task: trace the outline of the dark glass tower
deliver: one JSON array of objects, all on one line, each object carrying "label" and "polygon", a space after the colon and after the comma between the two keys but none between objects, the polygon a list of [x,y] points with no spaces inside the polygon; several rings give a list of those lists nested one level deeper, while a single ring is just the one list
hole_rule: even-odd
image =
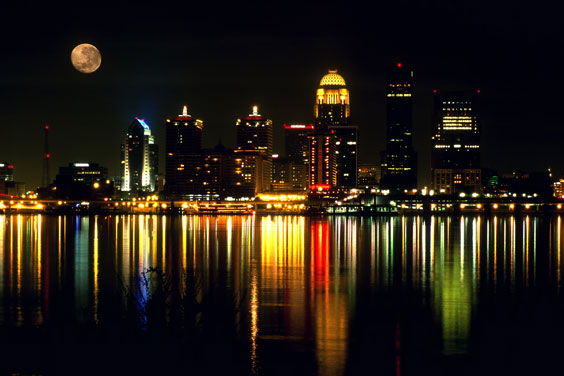
[{"label": "dark glass tower", "polygon": [[480,139],[479,112],[477,100],[478,92],[435,92],[434,117],[434,127],[432,139],[432,150],[431,159],[433,187],[443,193],[453,193],[465,191],[478,191],[481,186],[480,151]]},{"label": "dark glass tower", "polygon": [[272,121],[258,113],[258,106],[253,106],[252,113],[243,118],[237,119],[236,126],[236,142],[237,150],[254,150],[264,152],[264,170],[262,178],[262,188],[269,191],[272,179],[272,163],[273,141],[273,136]]},{"label": "dark glass tower", "polygon": [[194,155],[200,154],[202,147],[202,141],[203,121],[192,117],[187,111],[187,106],[184,106],[182,114],[170,119],[166,119],[166,129],[165,190],[167,194],[172,197],[182,197],[193,192],[195,181],[190,181],[191,169],[198,167],[193,165]]},{"label": "dark glass tower", "polygon": [[386,188],[396,191],[410,190],[417,187],[417,155],[413,148],[412,141],[412,91],[413,71],[397,62],[388,72],[386,88],[386,149],[382,154],[382,178],[380,184],[382,188]]},{"label": "dark glass tower", "polygon": [[328,130],[334,135],[335,141],[334,155],[328,159],[336,161],[336,186],[344,188],[353,188],[357,186],[358,144],[358,126],[351,124],[350,111],[349,92],[344,79],[341,75],[337,74],[337,70],[329,70],[329,73],[324,76],[321,80],[319,89],[317,90],[316,101],[314,108],[316,134],[321,135],[326,134]]}]

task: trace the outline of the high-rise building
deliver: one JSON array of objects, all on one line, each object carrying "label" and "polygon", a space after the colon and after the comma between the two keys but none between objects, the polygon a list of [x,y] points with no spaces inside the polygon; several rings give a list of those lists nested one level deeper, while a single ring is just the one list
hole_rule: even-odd
[{"label": "high-rise building", "polygon": [[325,134],[329,129],[335,138],[335,147],[334,151],[335,155],[336,179],[335,185],[339,187],[350,188],[356,187],[357,183],[358,145],[358,126],[351,124],[349,93],[344,79],[341,75],[337,74],[337,70],[329,70],[329,73],[324,76],[321,80],[319,89],[317,90],[316,101],[314,109],[316,133]]},{"label": "high-rise building", "polygon": [[0,181],[13,181],[13,165],[10,164],[6,162],[0,162]]},{"label": "high-rise building", "polygon": [[154,192],[156,188],[156,183],[158,171],[158,149],[155,143],[149,127],[143,119],[136,118],[129,127],[125,141],[122,147],[122,176],[121,189],[125,192]]},{"label": "high-rise building", "polygon": [[108,173],[107,168],[102,167],[95,163],[88,163],[79,162],[75,163],[71,163],[67,166],[60,167],[54,183],[57,198],[62,199],[101,199],[104,197],[111,197],[113,194],[113,183],[107,177]]},{"label": "high-rise building", "polygon": [[272,121],[258,113],[258,106],[253,106],[252,113],[243,118],[237,119],[236,126],[236,149],[242,151],[262,151],[264,154],[264,158],[262,182],[262,188],[270,191],[272,178],[272,162],[273,136]]},{"label": "high-rise building", "polygon": [[332,130],[318,131],[309,136],[310,142],[310,158],[309,179],[310,189],[316,190],[321,187],[326,190],[336,186],[337,182],[336,155],[335,136]]},{"label": "high-rise building", "polygon": [[20,182],[15,182],[13,178],[13,165],[6,162],[0,162],[0,196],[22,196],[25,192],[25,184]]},{"label": "high-rise building", "polygon": [[478,192],[482,187],[480,161],[480,137],[479,112],[477,100],[478,92],[435,92],[434,127],[432,141],[431,165],[432,169],[432,181],[434,189],[439,192],[449,194],[460,192]]},{"label": "high-rise building", "polygon": [[202,149],[202,143],[203,121],[195,118],[188,114],[187,106],[184,106],[182,114],[172,118],[166,119],[166,147],[165,170],[165,192],[172,197],[178,196],[179,197],[194,193],[194,181],[190,181],[195,169],[194,161],[195,155],[199,155]]},{"label": "high-rise building", "polygon": [[389,70],[386,85],[386,149],[382,154],[382,178],[380,183],[382,187],[398,191],[409,190],[417,187],[417,155],[413,148],[412,141],[412,94],[413,72],[401,63],[397,63],[394,67]]},{"label": "high-rise building", "polygon": [[381,166],[374,164],[364,164],[359,166],[358,183],[359,187],[365,188],[378,186],[381,179]]},{"label": "high-rise building", "polygon": [[[308,175],[310,153],[309,136],[314,132],[315,128],[313,124],[306,125],[304,124],[294,124],[288,125],[284,124],[285,142],[285,147],[287,159],[284,162],[283,166],[286,171],[285,183],[289,183],[292,189],[305,190],[309,189],[309,173]],[[279,174],[280,168],[276,169],[274,167],[273,174],[275,169]],[[279,176],[276,180],[280,181]]]}]

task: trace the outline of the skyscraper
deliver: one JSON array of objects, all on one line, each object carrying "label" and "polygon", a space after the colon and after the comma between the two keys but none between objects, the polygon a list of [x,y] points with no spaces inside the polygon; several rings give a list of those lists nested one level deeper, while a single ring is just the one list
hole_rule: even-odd
[{"label": "skyscraper", "polygon": [[417,187],[417,153],[413,150],[412,139],[412,91],[413,71],[398,63],[389,70],[386,85],[386,149],[382,154],[382,178],[380,184],[383,188],[401,191]]},{"label": "skyscraper", "polygon": [[309,165],[310,153],[309,136],[315,129],[313,124],[306,125],[304,124],[294,124],[288,125],[284,124],[285,142],[286,156],[287,182],[291,185],[292,189],[305,190],[309,188]]},{"label": "skyscraper", "polygon": [[357,183],[358,145],[358,126],[351,124],[349,94],[344,78],[341,75],[337,74],[337,70],[329,70],[329,73],[322,77],[316,96],[316,102],[314,107],[315,123],[317,131],[321,134],[325,134],[328,129],[335,138],[335,149],[334,149],[336,165],[336,181],[335,185],[339,187],[350,188],[356,187]]},{"label": "skyscraper", "polygon": [[435,92],[434,129],[432,139],[432,180],[434,189],[444,193],[469,192],[479,191],[481,187],[480,150],[480,127],[479,123],[477,97],[478,92]]},{"label": "skyscraper", "polygon": [[326,191],[337,184],[336,153],[335,136],[333,131],[327,129],[323,131],[317,131],[309,136],[310,142],[310,160],[309,179],[310,189],[316,190],[320,187]]},{"label": "skyscraper", "polygon": [[236,126],[236,149],[241,151],[246,150],[248,151],[253,150],[259,151],[264,153],[264,158],[262,182],[262,188],[269,191],[272,179],[272,164],[273,136],[272,121],[258,113],[258,106],[253,106],[252,113],[243,118],[237,119]]},{"label": "skyscraper", "polygon": [[136,118],[129,127],[125,141],[122,147],[122,179],[121,190],[127,192],[154,192],[156,189],[156,183],[158,171],[158,149],[155,143],[149,127],[143,119]]},{"label": "skyscraper", "polygon": [[183,113],[175,117],[166,119],[166,146],[165,169],[165,192],[170,196],[183,196],[194,193],[194,181],[190,181],[192,174],[191,170],[196,167],[193,162],[196,154],[198,156],[202,149],[202,141],[203,121],[195,118],[188,114],[187,106],[183,106]]}]

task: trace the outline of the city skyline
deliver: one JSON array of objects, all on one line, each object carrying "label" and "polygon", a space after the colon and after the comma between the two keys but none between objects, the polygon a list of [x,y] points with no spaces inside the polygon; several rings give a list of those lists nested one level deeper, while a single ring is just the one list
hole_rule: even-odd
[{"label": "city skyline", "polygon": [[[483,100],[482,165],[503,171],[520,170],[543,170],[550,166],[557,176],[564,170],[564,163],[559,157],[560,120],[557,111],[546,110],[556,107],[562,57],[558,51],[560,26],[548,11],[514,4],[507,13],[505,7],[481,4],[387,5],[373,16],[355,3],[344,8],[340,17],[336,17],[333,3],[323,7],[290,3],[274,13],[265,7],[223,6],[212,16],[207,5],[196,5],[189,11],[198,15],[191,26],[170,25],[166,16],[187,10],[183,8],[139,8],[94,9],[83,14],[80,6],[69,19],[41,9],[12,9],[12,18],[1,26],[6,35],[13,35],[2,52],[5,69],[1,74],[0,97],[3,109],[0,113],[4,134],[0,143],[1,159],[14,165],[15,179],[33,187],[40,184],[42,156],[42,126],[50,124],[51,170],[77,160],[92,161],[108,167],[113,176],[119,173],[119,145],[132,116],[144,118],[154,131],[156,142],[164,145],[164,119],[185,104],[206,122],[205,147],[214,146],[220,137],[225,145],[234,145],[233,119],[251,104],[255,104],[274,121],[274,153],[283,152],[283,124],[312,122],[312,102],[320,77],[329,69],[337,68],[345,77],[351,94],[352,120],[360,129],[359,163],[379,163],[378,151],[385,150],[385,71],[388,64],[400,61],[414,68],[414,149],[418,152],[420,185],[430,184],[430,138],[432,130],[432,90],[481,90]],[[74,70],[69,58],[72,47],[83,42],[90,42],[100,49],[103,63],[97,72],[86,76]],[[341,22],[343,33],[309,30],[304,20],[326,20]],[[401,14],[409,25],[401,30],[392,28],[394,21],[385,14]],[[240,25],[231,19],[249,15],[256,21],[253,25]],[[21,49],[29,40],[36,40],[31,49]],[[15,27],[25,19],[26,29]],[[533,124],[536,131],[523,135]],[[114,155],[99,150],[118,150]],[[522,107],[530,110],[523,116]]]}]

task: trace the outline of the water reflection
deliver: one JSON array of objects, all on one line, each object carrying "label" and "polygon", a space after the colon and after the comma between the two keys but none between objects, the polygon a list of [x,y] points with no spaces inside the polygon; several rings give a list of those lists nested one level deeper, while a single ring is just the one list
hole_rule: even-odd
[{"label": "water reflection", "polygon": [[[248,327],[238,330],[249,333],[251,373],[260,374],[270,362],[269,349],[276,343],[286,343],[288,349],[300,348],[314,365],[316,372],[323,375],[344,374],[356,334],[350,323],[362,316],[363,298],[359,293],[362,289],[399,295],[408,292],[417,296],[420,306],[430,311],[438,329],[441,355],[467,354],[470,350],[470,339],[482,296],[504,293],[513,294],[541,286],[559,290],[562,282],[562,221],[560,216],[553,219],[534,217],[392,217],[380,218],[269,216],[172,217],[144,215],[134,216],[15,216],[0,216],[0,326],[39,326],[54,319],[57,296],[62,296],[71,303],[76,322],[102,323],[113,302],[104,298],[113,291],[132,290],[141,302],[146,301],[152,285],[139,283],[148,268],[157,268],[166,272],[174,289],[185,292],[188,273],[198,274],[202,290],[220,287],[238,292],[247,300]],[[389,346],[393,351],[396,370],[400,367],[401,340],[406,335],[402,328],[405,312],[390,319],[392,334]]]}]

